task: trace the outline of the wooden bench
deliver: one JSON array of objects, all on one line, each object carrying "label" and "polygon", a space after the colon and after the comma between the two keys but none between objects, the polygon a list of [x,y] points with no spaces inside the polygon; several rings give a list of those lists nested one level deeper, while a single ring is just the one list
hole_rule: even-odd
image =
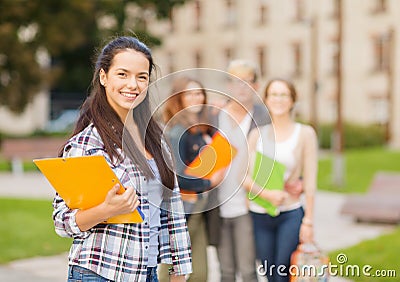
[{"label": "wooden bench", "polygon": [[12,169],[13,174],[22,174],[24,170],[23,169],[23,161],[31,161],[36,158],[54,157],[58,157],[58,152],[65,142],[66,142],[67,138],[51,137],[40,137],[36,138],[32,138],[4,139],[1,143],[1,155],[5,160],[11,161]]},{"label": "wooden bench", "polygon": [[350,195],[344,203],[341,209],[342,214],[353,216],[358,222],[370,222],[391,223],[396,224],[400,222],[400,173],[380,172],[375,175],[369,190],[366,195]]}]

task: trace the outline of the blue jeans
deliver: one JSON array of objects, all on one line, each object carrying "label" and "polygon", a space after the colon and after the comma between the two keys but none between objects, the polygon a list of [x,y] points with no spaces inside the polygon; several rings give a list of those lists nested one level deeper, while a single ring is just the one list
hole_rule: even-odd
[{"label": "blue jeans", "polygon": [[282,281],[289,281],[289,275],[288,271],[290,266],[290,259],[291,255],[296,249],[299,242],[299,234],[301,222],[304,215],[304,211],[302,207],[297,209],[280,213],[277,217],[272,217],[267,214],[251,213],[253,221],[255,238],[256,252],[256,256],[263,266],[262,271],[267,277],[269,282]]},{"label": "blue jeans", "polygon": [[108,282],[111,281],[103,277],[92,271],[82,267],[74,265],[70,265],[69,267],[68,274],[68,282],[80,282],[78,281],[87,282]]},{"label": "blue jeans", "polygon": [[153,267],[148,267],[147,270],[147,275],[146,282],[159,282],[157,274],[157,266]]},{"label": "blue jeans", "polygon": [[[76,282],[80,281],[85,282],[108,282],[112,281],[103,277],[92,271],[82,267],[73,265],[75,266],[69,266],[68,277],[68,282]],[[147,270],[147,275],[146,282],[160,282],[158,281],[157,272],[157,267],[148,267]]]}]

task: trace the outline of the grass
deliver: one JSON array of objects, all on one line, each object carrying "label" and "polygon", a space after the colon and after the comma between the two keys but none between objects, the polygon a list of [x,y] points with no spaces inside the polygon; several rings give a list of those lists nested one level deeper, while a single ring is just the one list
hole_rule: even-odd
[{"label": "grass", "polygon": [[[371,240],[366,240],[349,248],[332,251],[329,255],[333,265],[342,266],[342,276],[346,277],[354,281],[394,281],[399,279],[392,277],[376,277],[375,271],[381,271],[396,270],[396,275],[400,277],[400,270],[398,267],[398,251],[400,248],[400,226],[393,232]],[[354,193],[365,193],[368,189],[375,174],[379,171],[385,171],[400,172],[400,151],[393,151],[382,148],[371,148],[367,149],[356,149],[346,150],[344,155],[346,171],[345,172],[345,185],[342,187],[335,187],[332,183],[331,179],[332,169],[332,155],[319,160],[318,187],[322,190],[328,190],[337,192]],[[345,254],[348,260],[347,263],[343,264],[338,263],[336,258],[340,254]],[[362,266],[370,265],[373,268],[369,269],[370,277],[362,274]],[[360,272],[360,276],[354,276],[352,270],[352,266],[359,266]],[[347,269],[350,275],[345,275]],[[338,267],[335,271],[340,271]]]},{"label": "grass", "polygon": [[50,200],[28,200],[0,198],[0,212],[1,216],[0,231],[0,263],[4,263],[18,259],[36,256],[44,256],[58,254],[68,250],[72,239],[59,237],[55,232],[51,216],[52,212],[52,205]]},{"label": "grass", "polygon": [[39,170],[35,164],[34,165],[33,161],[29,161],[31,162],[24,162],[23,167],[24,165],[24,171],[35,171],[39,172]]},{"label": "grass", "polygon": [[[349,248],[334,251],[329,254],[332,264],[340,265],[336,259],[339,254],[345,254],[348,260],[343,266],[356,265],[360,267],[360,277],[344,275],[355,281],[399,281],[398,278],[390,277],[378,277],[375,275],[375,271],[380,271],[383,275],[385,270],[386,272],[394,270],[396,271],[396,277],[400,277],[400,271],[398,261],[398,252],[400,249],[400,226],[395,231],[389,234],[386,234],[374,239],[364,241],[356,245]],[[372,275],[369,277],[362,274],[362,266],[370,265],[373,268],[368,272]]]},{"label": "grass", "polygon": [[[0,172],[3,171],[11,172],[11,162],[7,160],[3,159],[0,158]],[[33,161],[24,161],[23,164],[24,171],[31,171],[29,172],[39,171],[35,164],[34,165]]]},{"label": "grass", "polygon": [[382,148],[371,148],[367,149],[358,149],[346,150],[344,155],[345,161],[345,182],[343,187],[338,187],[332,184],[332,155],[319,161],[318,184],[319,189],[337,192],[354,193],[362,193],[366,192],[376,172],[381,171],[389,171],[400,172],[400,151],[393,151]]},{"label": "grass", "polygon": [[5,160],[0,159],[0,171],[11,171],[11,163]]}]

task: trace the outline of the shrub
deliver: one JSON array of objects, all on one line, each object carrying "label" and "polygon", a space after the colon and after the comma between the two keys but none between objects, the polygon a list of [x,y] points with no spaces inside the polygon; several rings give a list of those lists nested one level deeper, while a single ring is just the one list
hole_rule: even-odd
[{"label": "shrub", "polygon": [[[360,125],[347,123],[343,125],[344,133],[344,146],[346,149],[353,148],[381,146],[385,145],[385,130],[383,126],[375,125]],[[318,136],[320,148],[327,149],[331,149],[332,133],[334,129],[334,124],[327,124],[323,125],[320,125],[318,129]]]}]

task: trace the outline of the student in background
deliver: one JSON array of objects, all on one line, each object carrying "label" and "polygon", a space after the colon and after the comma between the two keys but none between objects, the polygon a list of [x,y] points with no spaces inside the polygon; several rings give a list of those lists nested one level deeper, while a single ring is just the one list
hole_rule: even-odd
[{"label": "student in background", "polygon": [[[68,281],[140,281],[157,282],[157,262],[173,264],[173,274],[170,281],[185,281],[185,275],[191,273],[191,259],[190,242],[175,174],[171,169],[171,159],[162,156],[168,156],[169,152],[160,127],[152,117],[150,112],[148,87],[154,65],[151,53],[147,46],[134,37],[122,36],[110,41],[100,52],[95,65],[90,94],[82,105],[82,109],[71,139],[67,141],[61,155],[67,157],[94,155],[103,155],[126,190],[123,194],[118,194],[119,185],[112,187],[102,204],[86,210],[71,210],[61,197],[56,195],[53,204],[54,209],[53,216],[56,232],[61,236],[74,238],[69,255],[69,266]],[[145,216],[144,222],[128,224],[104,224],[107,219],[116,215],[133,212],[139,206]],[[128,135],[124,127],[125,120],[133,124]],[[92,174],[87,177],[98,177]]]},{"label": "student in background", "polygon": [[[224,170],[220,170],[209,179],[205,179],[188,175],[185,173],[185,169],[198,155],[201,148],[210,143],[212,137],[217,130],[210,125],[210,114],[207,105],[207,97],[206,92],[203,86],[199,81],[189,77],[181,76],[173,81],[171,94],[166,103],[164,113],[167,134],[173,149],[177,170],[179,187],[180,187],[184,204],[186,216],[188,220],[188,227],[191,240],[192,250],[193,272],[187,281],[207,281],[207,245],[218,245],[219,235],[219,221],[218,208],[206,211],[208,200],[208,191],[218,185],[224,177]],[[163,280],[166,280],[164,273]]]},{"label": "student in background", "polygon": [[216,121],[217,127],[228,139],[231,144],[239,150],[227,171],[227,175],[218,188],[218,196],[220,204],[220,215],[222,219],[221,228],[221,239],[217,249],[222,282],[232,282],[236,280],[236,274],[240,274],[243,280],[247,282],[257,281],[255,262],[254,238],[252,221],[248,210],[247,195],[246,191],[241,184],[246,174],[247,146],[247,136],[250,131],[258,126],[265,125],[268,121],[268,114],[264,106],[256,105],[257,73],[257,68],[250,62],[243,60],[233,60],[229,65],[227,70],[231,77],[228,87],[230,98],[225,107],[219,111]]},{"label": "student in background", "polygon": [[[255,152],[260,152],[281,163],[285,166],[284,180],[285,184],[284,190],[264,190],[251,180],[252,166],[243,186],[249,191],[269,201],[279,208],[280,213],[276,216],[269,215],[264,208],[254,202],[250,202],[250,209],[253,220],[254,227],[257,257],[263,266],[267,266],[266,273],[269,282],[280,281],[289,281],[290,256],[300,242],[313,242],[313,219],[314,195],[316,188],[317,162],[317,154],[318,148],[316,134],[312,127],[295,122],[291,115],[297,98],[296,90],[291,82],[281,79],[273,79],[267,85],[264,92],[263,98],[272,118],[272,123],[251,132],[249,138],[249,146],[251,159],[250,164],[254,163]],[[300,193],[303,189],[305,196],[305,208],[300,201]],[[276,267],[269,268],[272,264]]]}]

